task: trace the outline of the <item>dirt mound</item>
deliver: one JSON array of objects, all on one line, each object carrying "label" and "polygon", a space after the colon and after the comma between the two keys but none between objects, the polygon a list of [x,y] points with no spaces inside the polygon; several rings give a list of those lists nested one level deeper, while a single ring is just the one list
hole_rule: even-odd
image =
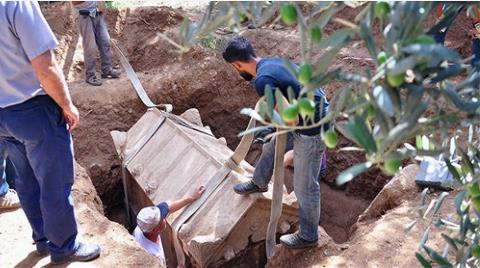
[{"label": "dirt mound", "polygon": [[[296,254],[294,258],[287,259],[282,256],[276,257],[286,261],[280,263],[274,267],[408,267],[418,267],[419,264],[414,255],[418,248],[418,243],[428,225],[427,221],[421,221],[408,233],[404,233],[404,227],[418,217],[416,212],[419,207],[420,199],[417,188],[411,186],[417,166],[411,165],[400,172],[390,186],[384,188],[372,210],[378,212],[386,212],[382,217],[363,222],[359,222],[355,224],[356,229],[353,235],[345,244],[337,245],[328,242],[328,237],[324,238],[328,245],[306,250]],[[438,229],[432,227],[427,245],[438,250],[444,242]],[[454,211],[454,192],[444,200],[445,201],[439,213],[442,218]],[[391,201],[396,202],[396,207],[391,208]],[[403,195],[399,198],[395,198],[399,194]],[[427,199],[434,198],[430,195]],[[292,253],[282,252],[287,255]],[[338,211],[339,214],[345,211]],[[389,200],[391,196],[394,200]]]},{"label": "dirt mound", "polygon": [[[118,39],[128,57],[137,70],[145,70],[137,73],[154,102],[174,104],[174,113],[179,114],[192,107],[199,109],[205,124],[210,126],[217,137],[225,137],[230,148],[234,148],[239,141],[238,134],[247,126],[248,118],[239,113],[242,107],[253,107],[257,98],[256,94],[251,84],[242,80],[239,76],[221,57],[217,52],[197,46],[191,52],[181,55],[176,52],[163,40],[151,43],[147,40],[154,39],[157,30],[177,25],[179,16],[176,10],[166,8],[122,10],[117,17],[123,18]],[[122,189],[120,177],[120,163],[117,157],[109,133],[112,129],[126,130],[144,113],[145,109],[137,98],[128,80],[124,76],[118,80],[106,81],[102,87],[97,88],[86,85],[82,82],[70,83],[75,102],[80,109],[82,118],[78,129],[74,134],[77,160],[86,167],[104,203],[109,209],[121,206],[122,200]],[[246,35],[254,44],[260,56],[285,56],[295,61],[299,61],[298,38],[287,30],[277,31],[266,29],[257,29],[246,32]],[[334,236],[345,241],[348,232],[347,227],[366,206],[364,199],[371,200],[388,179],[383,177],[377,179],[378,171],[373,171],[358,178],[347,186],[347,192],[354,199],[358,199],[351,211],[358,211],[341,220],[341,234]],[[329,171],[325,181],[331,185],[337,174],[342,170],[360,161],[363,157],[360,153],[352,154],[329,151],[328,156]],[[261,146],[254,145],[247,159],[250,163],[254,163],[260,154]],[[327,96],[332,97],[336,86],[326,87]],[[358,51],[352,50],[345,53],[345,57]],[[342,189],[332,189],[331,193],[338,193]],[[278,40],[282,40],[282,46],[275,45]],[[341,145],[350,144],[342,138]],[[112,19],[111,24],[119,25]],[[332,230],[326,226],[327,232]]]},{"label": "dirt mound", "polygon": [[[79,240],[88,242],[97,243],[102,247],[101,257],[92,262],[87,265],[89,267],[121,267],[132,266],[161,267],[155,257],[151,256],[136,244],[133,238],[124,227],[116,223],[109,221],[103,214],[102,205],[90,180],[84,169],[77,164],[75,170],[76,174],[76,178],[72,193],[75,204],[75,211],[79,232]],[[49,262],[49,257],[40,257],[36,252],[31,237],[31,229],[22,209],[12,211],[0,211],[0,218],[1,221],[0,232],[2,239],[2,243],[0,243],[0,267],[45,267]],[[71,266],[67,264],[59,267],[66,267]]]},{"label": "dirt mound", "polygon": [[[116,37],[120,45],[129,59],[130,62],[136,71],[145,71],[154,68],[161,68],[167,66],[176,62],[180,56],[170,44],[161,38],[157,36],[158,32],[164,33],[178,25],[183,19],[184,12],[180,9],[174,9],[167,7],[144,7],[126,11],[122,16],[121,25]],[[110,18],[109,19],[109,25],[113,25]]]},{"label": "dirt mound", "polygon": [[363,221],[376,218],[380,216],[390,209],[398,206],[402,202],[414,198],[414,195],[418,194],[419,187],[416,184],[414,179],[419,167],[415,164],[411,164],[404,168],[401,173],[388,182],[378,194],[359,218],[359,221]]}]

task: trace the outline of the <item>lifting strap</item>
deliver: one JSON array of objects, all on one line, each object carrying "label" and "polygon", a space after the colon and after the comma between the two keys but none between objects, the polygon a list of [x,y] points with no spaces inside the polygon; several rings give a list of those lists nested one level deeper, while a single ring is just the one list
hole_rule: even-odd
[{"label": "lifting strap", "polygon": [[274,175],[273,189],[271,209],[270,219],[268,224],[266,238],[266,248],[267,258],[270,259],[274,255],[276,246],[276,236],[275,236],[279,219],[281,215],[283,202],[282,201],[283,196],[284,174],[284,170],[283,163],[286,146],[287,133],[276,135],[275,151],[274,172],[273,177]]},{"label": "lifting strap", "polygon": [[[243,136],[239,144],[233,153],[228,162],[211,177],[205,186],[205,191],[201,198],[197,200],[185,209],[182,212],[175,220],[172,224],[173,240],[174,245],[177,258],[177,265],[185,265],[185,256],[184,251],[181,245],[181,241],[178,237],[178,233],[181,227],[208,199],[211,195],[227,177],[232,170],[232,167],[237,167],[245,157],[254,139],[254,133],[250,133]],[[255,119],[251,118],[248,125],[247,129],[255,128]]]},{"label": "lifting strap", "polygon": [[[212,176],[205,186],[205,192],[200,198],[182,211],[172,224],[173,239],[178,265],[185,265],[185,255],[178,236],[178,232],[183,224],[198,210],[225,179],[231,171],[234,166],[239,166],[246,156],[254,139],[254,133],[250,133],[243,136],[239,144],[227,163]],[[283,166],[283,157],[285,152],[286,138],[286,134],[282,134],[277,136],[275,147],[274,181],[272,202],[270,220],[268,225],[266,247],[268,259],[273,256],[275,248],[275,237],[278,221],[281,215],[284,173]],[[168,113],[173,110],[172,104],[154,104],[149,97],[132,67],[114,40],[112,40],[112,44],[119,58],[120,62],[133,86],[138,96],[146,107],[151,108],[159,108],[163,109]],[[125,171],[129,162],[157,131],[164,121],[160,120],[159,124],[156,124],[152,132],[147,135],[135,150],[124,156],[122,176],[124,186],[127,215],[130,217]],[[163,115],[179,124],[211,136],[211,134],[184,122],[176,117],[165,114]],[[247,130],[255,127],[255,119],[251,118],[247,127]]]},{"label": "lifting strap", "polygon": [[132,67],[123,53],[117,45],[116,41],[112,40],[111,42],[114,49],[119,58],[120,63],[126,72],[127,76],[131,82],[138,96],[146,107],[151,108],[155,107],[158,108],[163,109],[167,112],[171,112],[173,110],[173,106],[170,104],[154,104],[148,96],[139,79]]}]

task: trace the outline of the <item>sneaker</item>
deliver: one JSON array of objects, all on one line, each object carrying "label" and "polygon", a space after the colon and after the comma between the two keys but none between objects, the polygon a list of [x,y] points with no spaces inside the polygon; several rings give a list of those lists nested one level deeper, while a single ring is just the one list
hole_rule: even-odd
[{"label": "sneaker", "polygon": [[10,209],[19,208],[20,206],[20,202],[16,191],[12,189],[9,189],[5,195],[0,197],[0,209]]},{"label": "sneaker", "polygon": [[312,247],[316,246],[318,243],[318,239],[313,241],[309,241],[302,238],[300,236],[298,232],[296,232],[292,234],[282,235],[280,238],[280,242],[286,246],[287,248],[296,249]]},{"label": "sneaker", "polygon": [[75,250],[72,255],[61,258],[62,259],[54,260],[52,257],[51,262],[53,264],[63,264],[69,262],[87,262],[92,260],[95,259],[100,256],[101,249],[99,245],[95,244],[90,244],[79,242]]},{"label": "sneaker", "polygon": [[96,86],[100,86],[102,85],[102,81],[94,75],[92,76],[88,78],[87,78],[86,82],[91,85]]},{"label": "sneaker", "polygon": [[252,193],[259,192],[267,192],[268,190],[268,186],[263,188],[258,187],[253,181],[254,180],[250,180],[250,181],[237,184],[233,188],[236,194],[245,195]]},{"label": "sneaker", "polygon": [[48,246],[48,242],[46,241],[39,241],[35,243],[37,253],[41,256],[45,256],[49,254],[50,252]]},{"label": "sneaker", "polygon": [[111,69],[110,71],[106,73],[102,73],[102,78],[118,78],[120,76],[121,72],[117,69]]}]

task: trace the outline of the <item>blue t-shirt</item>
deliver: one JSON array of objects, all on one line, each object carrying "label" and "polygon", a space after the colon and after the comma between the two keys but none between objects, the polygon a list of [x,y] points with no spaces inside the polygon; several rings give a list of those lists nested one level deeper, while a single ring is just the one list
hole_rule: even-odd
[{"label": "blue t-shirt", "polygon": [[167,203],[165,202],[163,202],[159,204],[155,207],[158,207],[160,211],[161,217],[161,219],[165,219],[169,212],[169,207]]},{"label": "blue t-shirt", "polygon": [[[297,99],[302,87],[301,85],[294,75],[285,66],[282,58],[273,57],[271,58],[263,58],[257,63],[256,72],[255,87],[259,96],[264,96],[266,86],[269,85],[274,90],[280,90],[284,96],[288,99],[288,87],[292,88]],[[315,117],[313,121],[317,122],[327,114],[329,104],[323,89],[315,89],[315,96],[314,100],[316,105]],[[321,126],[304,130],[297,130],[297,133],[310,136],[320,134]],[[308,120],[305,125],[311,125],[313,124],[312,120]],[[301,117],[298,125],[303,125],[303,121]],[[321,109],[320,106],[323,98],[324,105]],[[298,69],[298,66],[292,63],[293,67]],[[325,131],[329,126],[324,126]]]},{"label": "blue t-shirt", "polygon": [[33,97],[45,94],[35,74],[30,61],[43,53],[56,47],[58,43],[54,35],[44,17],[37,2],[24,1],[14,2],[0,1],[0,108],[4,108],[13,105],[21,103]]}]

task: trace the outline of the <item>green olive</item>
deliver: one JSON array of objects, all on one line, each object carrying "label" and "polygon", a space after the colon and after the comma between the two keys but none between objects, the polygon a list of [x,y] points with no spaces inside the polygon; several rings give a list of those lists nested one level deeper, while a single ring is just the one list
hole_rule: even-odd
[{"label": "green olive", "polygon": [[286,25],[292,25],[296,23],[297,19],[297,11],[294,5],[288,4],[284,5],[283,6],[280,13],[280,14],[283,21]]},{"label": "green olive", "polygon": [[308,63],[301,65],[298,72],[298,79],[300,83],[304,85],[309,83],[311,79],[312,73],[311,67],[310,64],[306,64]]},{"label": "green olive", "polygon": [[299,112],[300,114],[303,118],[310,117],[314,116],[315,112],[315,105],[314,101],[308,98],[302,98],[298,103],[299,108]]},{"label": "green olive", "polygon": [[405,81],[405,73],[401,73],[399,74],[387,74],[387,81],[390,86],[394,87],[398,87],[402,85]]},{"label": "green olive", "polygon": [[321,41],[322,37],[322,32],[319,26],[314,26],[311,28],[310,35],[313,42],[318,43]]},{"label": "green olive", "polygon": [[328,130],[324,135],[323,138],[326,146],[331,149],[335,148],[338,142],[338,138],[336,132],[332,130]]},{"label": "green olive", "polygon": [[297,104],[292,104],[290,105],[282,111],[282,119],[283,119],[285,123],[292,123],[296,122],[299,113],[299,109]]},{"label": "green olive", "polygon": [[384,169],[387,175],[392,175],[396,174],[396,172],[400,169],[402,162],[399,160],[386,160],[384,163]]},{"label": "green olive", "polygon": [[390,7],[388,3],[383,1],[380,1],[376,3],[374,7],[374,11],[375,17],[382,18],[383,18],[388,15],[388,14],[390,11]]},{"label": "green olive", "polygon": [[387,56],[386,52],[382,51],[378,53],[377,58],[377,63],[380,65],[386,62],[387,58]]}]

